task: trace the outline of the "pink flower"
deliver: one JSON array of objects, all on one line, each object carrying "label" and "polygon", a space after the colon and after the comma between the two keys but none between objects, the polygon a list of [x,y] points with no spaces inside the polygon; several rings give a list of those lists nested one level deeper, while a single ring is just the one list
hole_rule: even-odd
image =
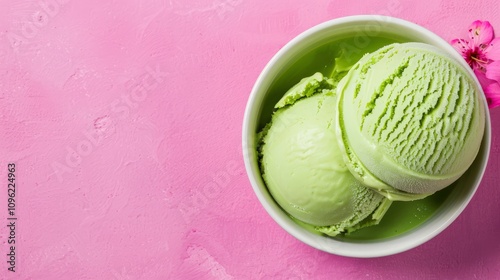
[{"label": "pink flower", "polygon": [[452,46],[458,51],[474,71],[485,93],[489,108],[500,106],[500,38],[494,38],[494,33],[493,28],[488,21],[475,20],[470,26],[468,32],[468,39],[455,39],[451,41]]}]

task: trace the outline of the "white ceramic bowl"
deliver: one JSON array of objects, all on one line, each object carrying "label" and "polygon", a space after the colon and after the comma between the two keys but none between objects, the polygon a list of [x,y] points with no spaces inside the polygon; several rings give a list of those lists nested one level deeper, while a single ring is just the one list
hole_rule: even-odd
[{"label": "white ceramic bowl", "polygon": [[[289,68],[302,54],[323,44],[339,38],[351,36],[360,36],[353,41],[363,45],[372,36],[383,34],[390,36],[405,38],[410,41],[427,43],[439,47],[454,57],[468,69],[470,74],[477,81],[473,73],[465,62],[455,50],[444,40],[432,32],[416,24],[396,18],[376,15],[362,15],[335,19],[316,26],[304,32],[285,45],[270,61],[261,73],[254,86],[248,101],[244,117],[242,136],[243,153],[247,173],[253,188],[258,198],[271,217],[284,229],[299,240],[315,248],[334,254],[355,257],[376,257],[394,254],[405,251],[420,245],[429,240],[441,232],[453,222],[465,208],[474,194],[482,178],[488,159],[491,137],[490,133],[491,127],[489,113],[486,109],[486,126],[481,148],[475,161],[467,173],[458,180],[453,190],[430,218],[415,228],[396,236],[381,239],[365,241],[349,241],[317,235],[303,228],[297,224],[278,206],[270,195],[261,177],[256,150],[256,134],[270,118],[274,104],[282,96],[271,96],[269,89],[277,77]],[[483,93],[483,101],[487,109],[486,100]]]}]

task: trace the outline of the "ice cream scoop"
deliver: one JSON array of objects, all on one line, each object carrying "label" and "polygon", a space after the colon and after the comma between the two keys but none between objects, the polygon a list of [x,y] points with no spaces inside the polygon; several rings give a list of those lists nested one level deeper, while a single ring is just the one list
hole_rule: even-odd
[{"label": "ice cream scoop", "polygon": [[316,226],[316,230],[333,236],[343,232],[352,231],[361,227],[378,223],[390,204],[389,200],[358,182],[345,165],[340,148],[337,143],[335,128],[335,116],[336,100],[334,88],[335,82],[325,78],[319,72],[306,78],[290,89],[276,105],[277,110],[273,115],[272,120],[260,134],[261,142],[259,151],[261,158],[261,171],[269,191],[277,203],[289,214],[300,221]]},{"label": "ice cream scoop", "polygon": [[343,153],[347,166],[356,178],[392,200],[412,200],[427,196],[450,185],[468,169],[477,155],[483,135],[485,122],[485,109],[479,94],[481,92],[477,84],[459,63],[436,47],[421,43],[406,43],[402,44],[391,44],[365,56],[353,66],[338,86],[338,96],[336,126],[339,146]]}]

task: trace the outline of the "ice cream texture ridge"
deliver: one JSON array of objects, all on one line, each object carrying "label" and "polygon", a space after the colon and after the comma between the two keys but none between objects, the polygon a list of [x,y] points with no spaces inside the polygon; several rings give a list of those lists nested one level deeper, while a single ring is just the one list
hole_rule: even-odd
[{"label": "ice cream texture ridge", "polygon": [[378,224],[394,200],[407,201],[424,198],[450,185],[468,169],[477,155],[483,135],[485,107],[480,99],[478,86],[462,66],[441,50],[423,43],[394,43],[386,46],[364,56],[347,67],[337,58],[338,65],[330,76],[325,76],[319,72],[305,78],[289,89],[277,103],[271,120],[259,133],[258,151],[262,176],[269,192],[282,209],[294,218],[313,227],[318,232],[333,236],[354,231],[367,226]]}]

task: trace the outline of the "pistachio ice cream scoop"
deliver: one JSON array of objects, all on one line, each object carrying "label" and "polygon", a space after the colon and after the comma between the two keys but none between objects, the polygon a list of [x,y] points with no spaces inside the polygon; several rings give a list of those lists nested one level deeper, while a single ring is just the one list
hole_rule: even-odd
[{"label": "pistachio ice cream scoop", "polygon": [[378,223],[390,205],[389,201],[376,192],[364,186],[352,175],[344,162],[342,152],[339,147],[335,130],[335,114],[336,102],[334,81],[324,78],[322,74],[318,73],[305,79],[288,91],[276,105],[276,110],[271,121],[260,135],[261,139],[260,153],[261,157],[261,170],[266,184],[275,201],[289,214],[300,221],[316,226],[316,230],[333,236],[340,233],[352,231],[361,227]]},{"label": "pistachio ice cream scoop", "polygon": [[413,200],[427,196],[450,185],[468,169],[477,155],[483,135],[485,123],[485,108],[480,99],[480,89],[463,66],[438,48],[422,43],[406,43],[402,44],[391,44],[365,56],[354,65],[338,85],[338,97],[336,125],[339,146],[343,153],[346,164],[354,176],[361,182],[393,200]]}]

